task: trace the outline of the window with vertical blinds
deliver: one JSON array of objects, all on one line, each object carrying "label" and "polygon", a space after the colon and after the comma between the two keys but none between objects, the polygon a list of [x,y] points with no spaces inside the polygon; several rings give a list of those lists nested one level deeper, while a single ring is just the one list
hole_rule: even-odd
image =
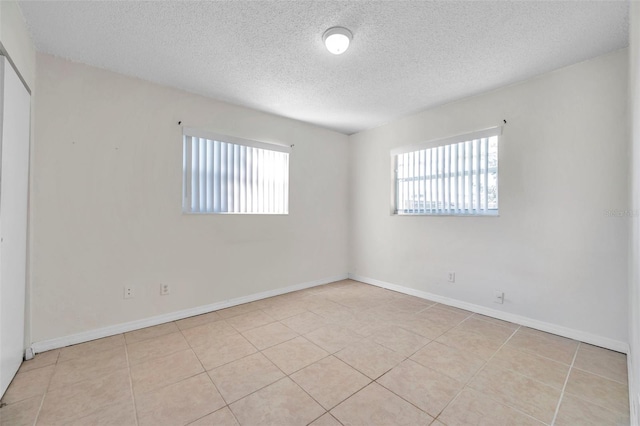
[{"label": "window with vertical blinds", "polygon": [[187,213],[226,213],[249,214],[288,214],[289,188],[289,147],[202,132],[197,130],[185,128],[183,132],[183,211]]},{"label": "window with vertical blinds", "polygon": [[394,184],[395,200],[394,213],[400,215],[498,215],[498,141],[502,128],[498,127],[465,135],[397,149],[391,152],[394,170]]}]

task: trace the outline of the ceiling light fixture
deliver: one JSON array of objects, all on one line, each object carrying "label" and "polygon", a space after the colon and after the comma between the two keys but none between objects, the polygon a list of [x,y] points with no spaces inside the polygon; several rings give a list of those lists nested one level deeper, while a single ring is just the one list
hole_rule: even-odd
[{"label": "ceiling light fixture", "polygon": [[341,27],[332,27],[325,31],[323,35],[323,40],[328,51],[335,55],[339,55],[345,52],[348,48],[351,41],[353,37],[352,33],[348,29]]}]

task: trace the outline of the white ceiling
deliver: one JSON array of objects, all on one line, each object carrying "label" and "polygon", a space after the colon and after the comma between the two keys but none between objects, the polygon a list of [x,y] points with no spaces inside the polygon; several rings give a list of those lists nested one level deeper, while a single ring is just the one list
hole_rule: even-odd
[{"label": "white ceiling", "polygon": [[[628,1],[490,1],[469,2],[399,1],[312,1],[119,2],[55,2],[24,1],[20,4],[38,50],[84,63],[237,104],[312,123],[348,134],[380,125],[407,114],[518,81],[627,46],[628,42]],[[334,56],[323,47],[321,36],[331,26],[345,26],[355,34],[350,48],[344,55]]]}]

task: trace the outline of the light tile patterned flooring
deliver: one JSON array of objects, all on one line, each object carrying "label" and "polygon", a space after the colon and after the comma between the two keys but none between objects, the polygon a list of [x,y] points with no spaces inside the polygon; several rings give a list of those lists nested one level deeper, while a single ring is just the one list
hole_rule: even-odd
[{"label": "light tile patterned flooring", "polygon": [[23,364],[3,400],[7,405],[0,409],[1,425],[262,425],[531,425],[618,425],[629,424],[626,361],[625,355],[432,302],[347,280],[44,353]]}]

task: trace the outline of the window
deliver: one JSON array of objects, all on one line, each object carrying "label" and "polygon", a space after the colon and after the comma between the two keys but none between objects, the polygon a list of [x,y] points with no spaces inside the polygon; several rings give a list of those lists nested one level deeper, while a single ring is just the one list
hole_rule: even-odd
[{"label": "window", "polygon": [[394,183],[394,213],[400,215],[498,215],[498,138],[503,128],[498,127],[474,133],[397,149],[391,152],[395,172]]},{"label": "window", "polygon": [[289,172],[289,159],[290,147],[206,133],[192,129],[184,128],[183,133],[183,211],[187,213],[228,213],[251,214],[288,214]]}]

